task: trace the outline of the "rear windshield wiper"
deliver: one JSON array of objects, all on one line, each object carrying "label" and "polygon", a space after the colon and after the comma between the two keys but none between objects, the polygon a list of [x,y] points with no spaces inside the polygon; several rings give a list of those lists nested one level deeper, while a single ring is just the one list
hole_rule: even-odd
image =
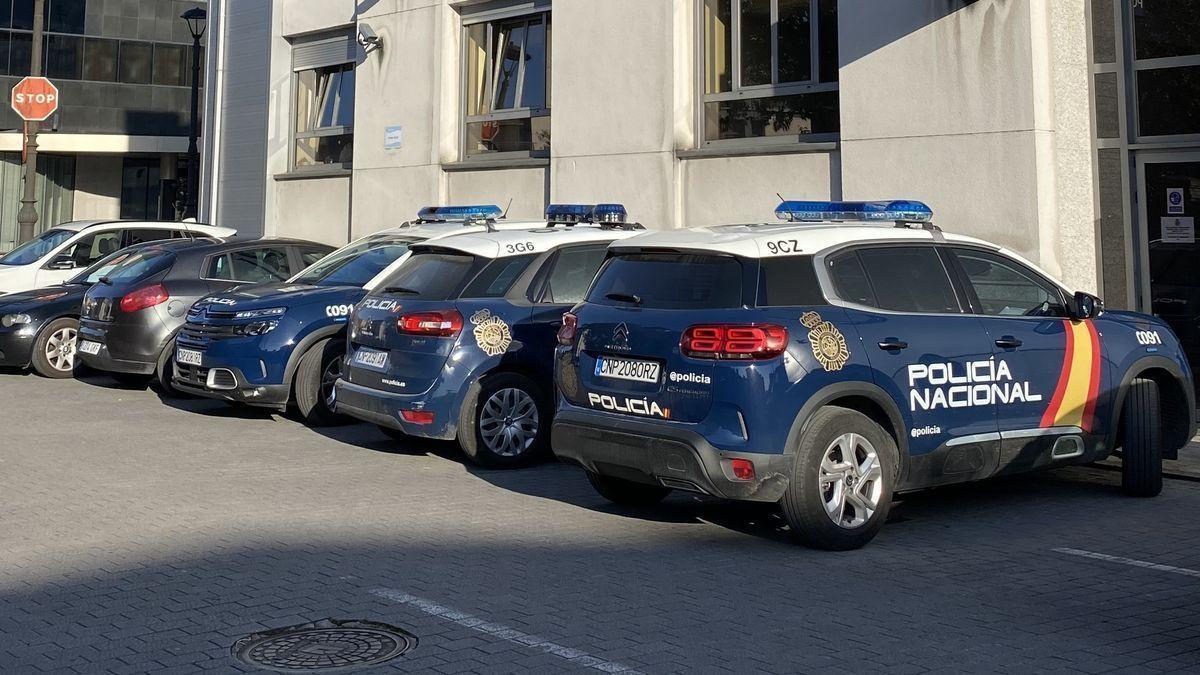
[{"label": "rear windshield wiper", "polygon": [[420,295],[421,291],[416,290],[400,286],[391,286],[383,288],[383,292],[388,293],[412,295]]},{"label": "rear windshield wiper", "polygon": [[614,293],[609,293],[604,296],[611,300],[628,303],[636,305],[641,305],[643,301],[641,297],[632,294]]},{"label": "rear windshield wiper", "polygon": [[99,283],[111,286],[113,281],[107,276],[102,276],[98,279]]}]

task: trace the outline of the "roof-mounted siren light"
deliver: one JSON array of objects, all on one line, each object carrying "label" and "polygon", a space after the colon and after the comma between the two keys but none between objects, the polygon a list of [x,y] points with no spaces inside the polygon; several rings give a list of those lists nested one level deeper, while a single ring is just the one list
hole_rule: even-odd
[{"label": "roof-mounted siren light", "polygon": [[482,221],[486,223],[493,221],[500,217],[503,213],[499,206],[493,205],[466,205],[462,206],[431,206],[422,208],[418,215],[418,220],[422,222],[456,222],[466,224],[473,224]]},{"label": "roof-mounted siren light", "polygon": [[546,208],[545,217],[549,228],[561,224],[569,227],[579,223],[586,223],[591,221],[595,205],[575,204],[551,204]]},{"label": "roof-mounted siren light", "polygon": [[781,220],[792,222],[879,222],[890,221],[900,224],[926,224],[932,221],[933,213],[929,206],[921,202],[912,200],[894,200],[888,201],[843,202],[797,201],[784,201],[776,210],[776,216]]},{"label": "roof-mounted siren light", "polygon": [[598,204],[593,211],[593,220],[603,228],[610,229],[640,230],[644,228],[638,223],[630,223],[628,219],[628,210],[624,205],[615,203]]}]

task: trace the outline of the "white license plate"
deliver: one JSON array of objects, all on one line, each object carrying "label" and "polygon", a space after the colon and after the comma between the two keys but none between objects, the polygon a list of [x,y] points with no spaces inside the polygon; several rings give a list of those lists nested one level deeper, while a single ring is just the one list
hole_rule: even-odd
[{"label": "white license plate", "polygon": [[203,353],[197,350],[178,348],[176,354],[176,362],[186,365],[201,366]]},{"label": "white license plate", "polygon": [[100,352],[101,345],[100,343],[91,341],[81,341],[78,346],[78,351],[84,354],[92,355],[96,355]]},{"label": "white license plate", "polygon": [[357,351],[353,360],[354,364],[374,369],[386,369],[388,361],[388,353],[379,351],[362,348]]},{"label": "white license plate", "polygon": [[595,375],[606,378],[647,383],[658,383],[660,373],[660,364],[656,362],[621,358],[599,357],[596,362],[595,369]]}]

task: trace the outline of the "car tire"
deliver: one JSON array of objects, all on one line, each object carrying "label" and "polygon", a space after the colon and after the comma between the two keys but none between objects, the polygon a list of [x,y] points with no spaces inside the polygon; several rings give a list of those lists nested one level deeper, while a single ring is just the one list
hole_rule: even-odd
[{"label": "car tire", "polygon": [[540,387],[528,377],[514,373],[499,373],[482,379],[476,396],[470,396],[460,416],[460,425],[457,435],[460,446],[471,461],[486,468],[509,469],[527,466],[543,456],[548,444],[551,416],[546,396]]},{"label": "car tire", "polygon": [[[802,433],[795,453],[791,479],[780,504],[794,539],[811,548],[840,551],[861,548],[874,538],[887,520],[897,473],[898,454],[895,441],[882,427],[865,415],[853,410],[832,406],[817,410]],[[847,461],[851,452],[854,461]]]},{"label": "car tire", "polygon": [[665,487],[640,483],[623,479],[600,475],[587,470],[587,478],[592,487],[603,497],[616,505],[632,507],[647,507],[657,505],[670,494],[671,489]]},{"label": "car tire", "polygon": [[1123,413],[1124,427],[1124,441],[1122,459],[1122,490],[1128,495],[1138,497],[1155,497],[1162,491],[1162,470],[1163,462],[1160,397],[1157,384],[1150,379],[1137,378],[1132,381],[1125,397]]},{"label": "car tire", "polygon": [[185,399],[186,395],[175,387],[173,382],[174,370],[173,362],[176,349],[176,341],[173,337],[168,342],[159,356],[154,375],[154,382],[166,396]]},{"label": "car tire", "polygon": [[64,316],[51,322],[41,330],[34,342],[31,363],[33,370],[43,377],[55,379],[62,379],[74,377],[75,349],[78,333],[78,320]]},{"label": "car tire", "polygon": [[349,419],[334,412],[332,405],[333,386],[340,374],[344,356],[343,341],[332,338],[328,338],[318,342],[308,349],[301,358],[295,374],[293,386],[295,403],[305,423],[310,426],[319,427],[339,425],[348,423]]}]

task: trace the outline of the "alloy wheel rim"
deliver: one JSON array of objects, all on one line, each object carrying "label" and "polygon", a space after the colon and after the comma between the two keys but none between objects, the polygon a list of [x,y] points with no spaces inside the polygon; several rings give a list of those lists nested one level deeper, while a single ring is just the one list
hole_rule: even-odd
[{"label": "alloy wheel rim", "polygon": [[73,370],[75,351],[77,339],[77,331],[73,328],[61,328],[50,335],[46,345],[44,355],[48,363],[57,371],[64,372]]},{"label": "alloy wheel rim", "polygon": [[834,440],[828,447],[823,455],[819,473],[818,486],[826,514],[835,524],[844,529],[856,529],[866,524],[878,508],[883,492],[883,474],[877,451],[865,437],[854,433],[847,433]]},{"label": "alloy wheel rim", "polygon": [[482,406],[479,423],[480,434],[485,444],[491,452],[503,457],[516,457],[528,451],[536,439],[539,427],[539,418],[535,401],[527,392],[516,388],[506,388],[493,393]]},{"label": "alloy wheel rim", "polygon": [[342,370],[342,358],[339,357],[332,360],[325,368],[322,374],[320,393],[326,407],[333,407],[335,396],[335,385],[341,374]]}]

